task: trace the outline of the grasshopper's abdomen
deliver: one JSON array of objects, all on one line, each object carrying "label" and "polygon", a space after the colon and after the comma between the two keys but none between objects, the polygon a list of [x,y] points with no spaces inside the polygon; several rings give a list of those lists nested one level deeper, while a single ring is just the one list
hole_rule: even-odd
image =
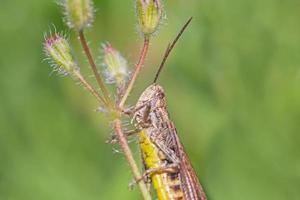
[{"label": "grasshopper's abdomen", "polygon": [[180,173],[175,168],[174,171],[166,170],[167,165],[165,164],[168,162],[166,157],[163,152],[158,149],[155,144],[152,143],[146,132],[147,130],[143,129],[139,134],[140,143],[140,147],[142,154],[146,170],[153,173],[149,174],[151,179],[153,188],[155,191],[159,200],[184,200],[184,194],[182,188],[181,180],[180,177]]}]

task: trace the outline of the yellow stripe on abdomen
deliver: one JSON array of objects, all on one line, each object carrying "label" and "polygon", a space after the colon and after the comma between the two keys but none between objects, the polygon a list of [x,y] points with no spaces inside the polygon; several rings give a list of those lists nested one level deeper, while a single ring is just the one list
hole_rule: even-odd
[{"label": "yellow stripe on abdomen", "polygon": [[140,147],[144,161],[145,167],[148,170],[158,170],[157,173],[150,174],[151,179],[153,188],[156,192],[158,200],[184,200],[184,195],[181,187],[180,174],[177,172],[167,172],[159,171],[165,164],[166,158],[164,154],[152,143],[146,132],[148,130],[143,130],[139,133]]}]

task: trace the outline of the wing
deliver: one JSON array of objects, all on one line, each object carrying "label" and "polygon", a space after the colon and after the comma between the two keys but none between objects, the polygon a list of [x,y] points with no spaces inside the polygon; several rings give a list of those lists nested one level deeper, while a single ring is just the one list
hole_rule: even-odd
[{"label": "wing", "polygon": [[184,149],[184,148],[179,139],[176,129],[173,124],[171,124],[172,128],[171,134],[176,144],[176,148],[175,150],[178,157],[180,161],[180,175],[184,193],[187,200],[207,200],[206,196],[197,176],[195,170],[194,170],[190,161]]}]

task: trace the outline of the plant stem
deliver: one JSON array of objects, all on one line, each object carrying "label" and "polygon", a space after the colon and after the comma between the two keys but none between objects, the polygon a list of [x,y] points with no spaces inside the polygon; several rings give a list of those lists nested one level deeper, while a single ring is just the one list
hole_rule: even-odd
[{"label": "plant stem", "polygon": [[139,73],[145,61],[146,56],[148,51],[149,45],[149,37],[145,36],[144,38],[144,42],[143,47],[140,54],[140,57],[137,64],[135,65],[135,69],[128,84],[124,94],[119,104],[119,107],[122,108],[123,108],[124,105],[133,87]]},{"label": "plant stem", "polygon": [[105,104],[106,102],[104,100],[97,92],[91,84],[87,82],[87,81],[82,75],[80,72],[75,72],[75,75],[87,90],[95,97],[96,97],[96,98],[101,104]]},{"label": "plant stem", "polygon": [[79,36],[82,47],[90,65],[95,76],[98,84],[99,85],[102,92],[104,96],[105,102],[108,105],[112,104],[111,103],[108,90],[107,89],[98,71],[97,72],[97,68],[91,53],[90,49],[88,45],[83,31],[81,31],[83,30],[79,31]]},{"label": "plant stem", "polygon": [[141,177],[142,177],[137,165],[134,159],[131,151],[128,145],[127,140],[125,137],[121,127],[121,120],[117,118],[113,121],[113,125],[117,135],[119,143],[123,151],[128,162],[135,179],[143,196],[144,200],[150,200],[152,199],[150,194],[146,186],[146,185]]}]

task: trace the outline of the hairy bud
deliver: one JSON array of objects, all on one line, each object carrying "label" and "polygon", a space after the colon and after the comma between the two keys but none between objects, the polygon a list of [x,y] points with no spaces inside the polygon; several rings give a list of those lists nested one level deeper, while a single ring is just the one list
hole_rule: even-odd
[{"label": "hairy bud", "polygon": [[77,29],[75,30],[80,31],[90,26],[93,21],[94,9],[92,0],[64,0],[63,7],[64,5],[65,12],[66,22],[69,27],[72,28]]},{"label": "hairy bud", "polygon": [[114,82],[118,85],[116,86],[121,86],[125,84],[127,80],[128,76],[128,72],[127,63],[126,59],[115,49],[109,44],[104,44],[106,45],[102,45],[104,53],[104,64],[106,68],[106,72],[107,80],[110,82]]},{"label": "hairy bud", "polygon": [[77,66],[71,53],[71,48],[68,42],[65,38],[65,37],[57,33],[54,33],[54,34],[50,36],[45,38],[44,45],[44,50],[46,54],[50,64],[54,67],[54,70],[59,72],[61,74],[72,74],[80,69]]},{"label": "hairy bud", "polygon": [[161,21],[162,17],[162,6],[160,0],[137,0],[136,3],[137,15],[141,31],[146,35],[150,35],[156,31]]}]

